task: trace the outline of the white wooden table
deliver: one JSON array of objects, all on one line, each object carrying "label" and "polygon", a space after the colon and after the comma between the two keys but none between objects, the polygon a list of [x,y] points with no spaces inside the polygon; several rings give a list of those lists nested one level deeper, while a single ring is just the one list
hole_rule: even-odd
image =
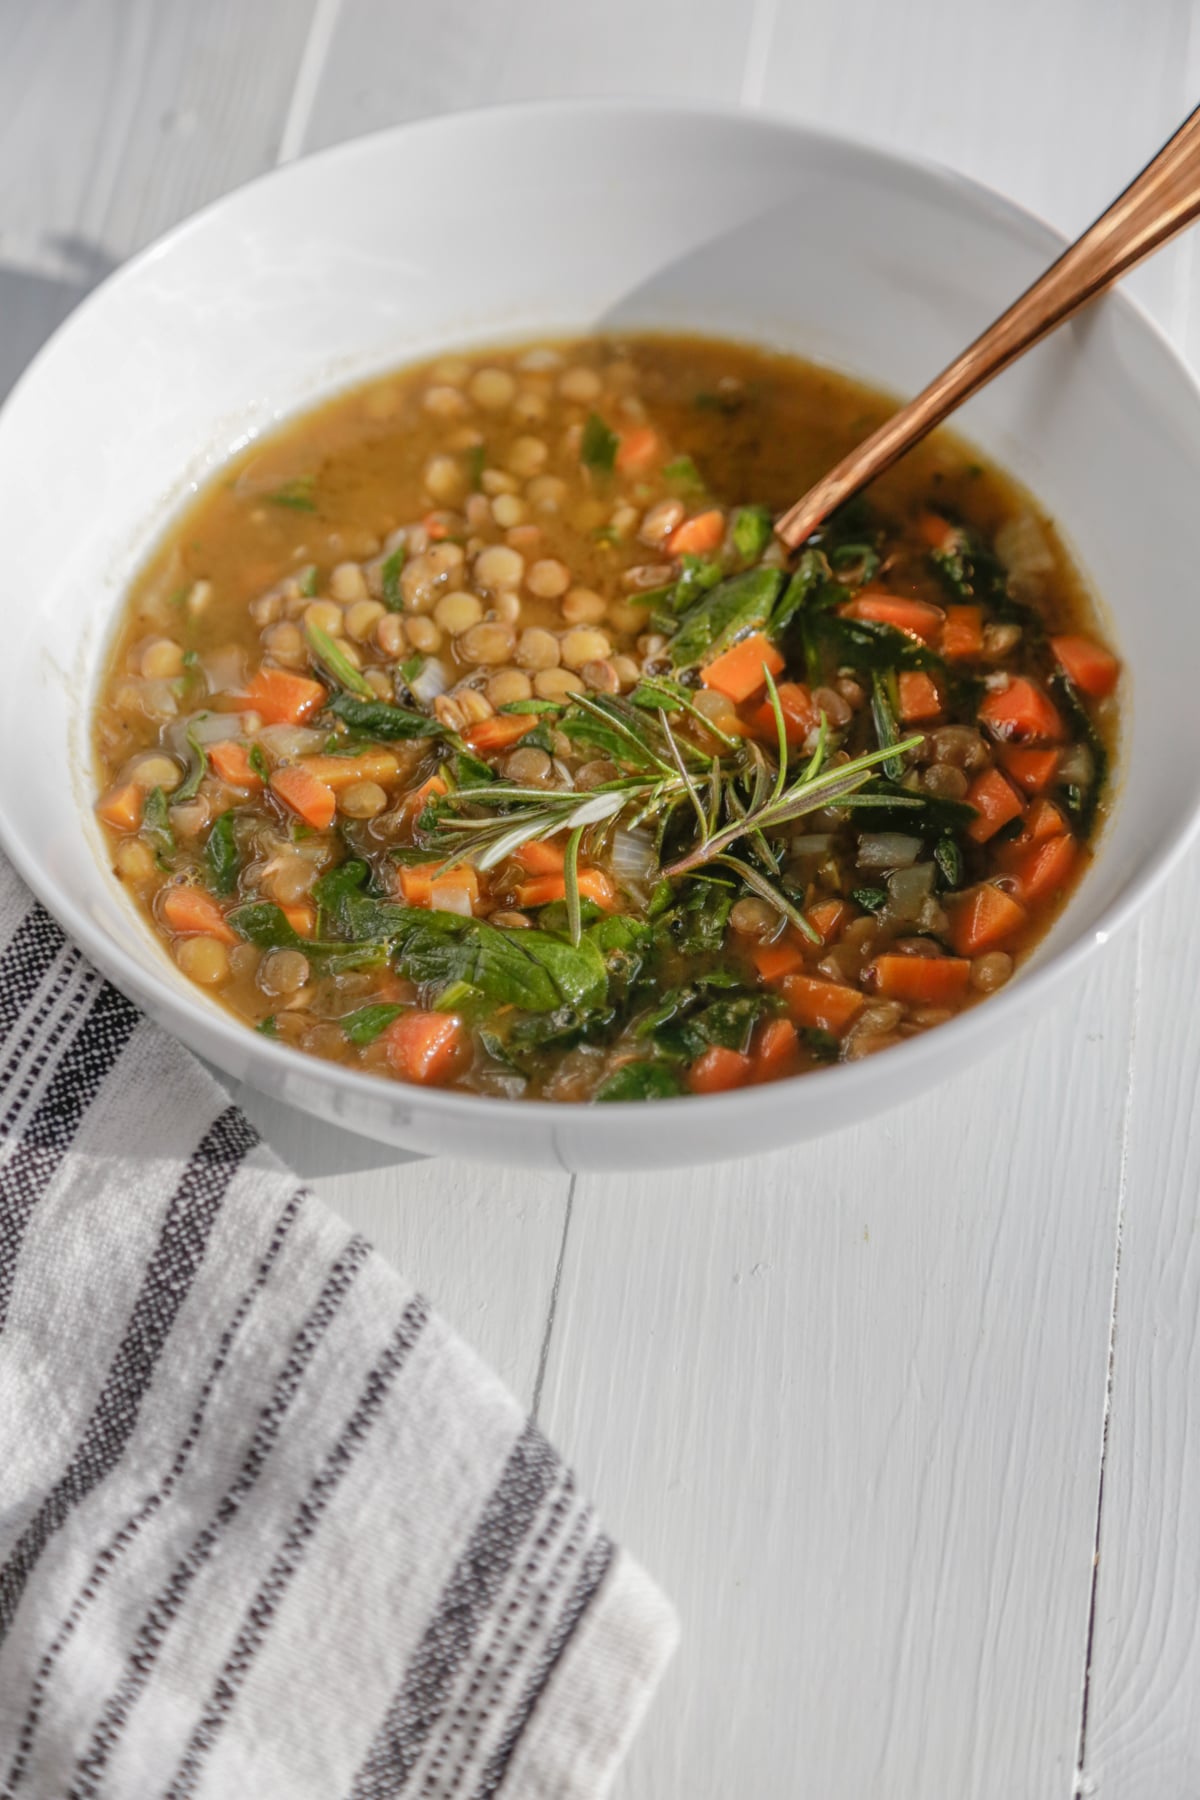
[{"label": "white wooden table", "polygon": [[[684,1645],[618,1785],[622,1800],[995,1799],[1096,1794],[1118,1800],[1184,1800],[1200,1794],[1200,1244],[1192,1108],[1199,1075],[1197,855],[1140,924],[1006,1056],[987,1061],[906,1110],[793,1153],[660,1179],[555,1177],[404,1160],[245,1095],[248,1108],[283,1154],[411,1273],[529,1404],[576,1464],[611,1526],[664,1582],[683,1616]],[[0,0],[0,391],[94,280],[181,215],[282,158],[428,112],[530,95],[636,92],[768,108],[951,163],[1078,230],[1191,108],[1200,87],[1200,0],[629,0]],[[1182,349],[1200,357],[1196,238],[1161,256],[1133,285]]]}]

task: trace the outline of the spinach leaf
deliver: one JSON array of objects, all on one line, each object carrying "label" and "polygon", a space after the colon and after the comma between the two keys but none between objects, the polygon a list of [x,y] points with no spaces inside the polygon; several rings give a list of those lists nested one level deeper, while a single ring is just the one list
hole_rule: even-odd
[{"label": "spinach leaf", "polygon": [[269,780],[270,769],[260,744],[256,743],[251,745],[248,756],[248,761],[251,769],[265,785]]},{"label": "spinach leaf", "polygon": [[619,438],[594,411],[589,416],[584,427],[581,443],[581,461],[594,472],[610,473],[614,468]]},{"label": "spinach leaf", "polygon": [[543,930],[503,931],[482,921],[447,913],[352,901],[355,916],[362,905],[375,906],[376,923],[388,923],[388,935],[394,939],[396,966],[411,979],[444,987],[463,981],[478,989],[488,1001],[535,1013],[553,1012],[563,1004],[584,1012],[601,1006],[607,993],[607,968],[599,946],[586,934],[578,947]]},{"label": "spinach leaf", "polygon": [[374,692],[363,676],[351,663],[329,634],[321,627],[310,622],[305,627],[305,636],[311,654],[321,667],[344,689],[367,701],[374,700]]},{"label": "spinach leaf", "polygon": [[612,1010],[581,1011],[565,1005],[549,1013],[530,1015],[517,1021],[510,1030],[506,1046],[510,1059],[515,1060],[524,1073],[533,1066],[527,1052],[545,1049],[551,1045],[562,1051],[581,1042],[602,1040],[609,1035],[616,1016]]},{"label": "spinach leaf", "polygon": [[839,1056],[839,1040],[831,1033],[821,1028],[810,1027],[801,1029],[800,1038],[816,1061],[823,1063],[835,1063]]},{"label": "spinach leaf", "polygon": [[370,872],[366,863],[356,859],[350,859],[328,871],[315,882],[312,891],[319,908],[319,933],[323,937],[334,931],[347,936],[351,934],[351,914],[349,901],[361,893]]},{"label": "spinach leaf", "polygon": [[148,793],[144,802],[141,829],[154,851],[160,865],[174,855],[176,845],[173,831],[170,824],[167,798],[162,787],[155,787]]},{"label": "spinach leaf", "polygon": [[265,497],[269,504],[293,510],[312,513],[317,510],[313,493],[315,478],[311,475],[305,475],[286,482]]},{"label": "spinach leaf", "polygon": [[[872,688],[871,711],[879,748],[890,748],[902,741],[898,719],[899,699],[895,670],[876,670],[872,674]],[[887,777],[898,782],[904,773],[902,758],[891,756],[881,765]]]},{"label": "spinach leaf", "polygon": [[955,838],[948,833],[940,837],[934,848],[934,859],[939,875],[939,885],[945,890],[955,890],[962,885],[963,860],[960,848]]},{"label": "spinach leaf", "polygon": [[893,828],[918,834],[925,832],[957,832],[972,824],[978,815],[975,808],[968,803],[923,793],[915,793],[897,783],[881,779],[866,783],[852,799],[856,828],[868,830]]},{"label": "spinach leaf", "polygon": [[689,666],[712,658],[737,638],[766,624],[783,583],[783,574],[781,570],[759,567],[731,577],[719,583],[689,609],[670,645],[671,660],[676,668]]},{"label": "spinach leaf", "polygon": [[722,565],[717,561],[692,554],[685,554],[682,559],[682,572],[675,584],[670,604],[675,613],[682,614],[698,599],[722,579],[723,572]]},{"label": "spinach leaf", "polygon": [[705,485],[693,460],[689,455],[684,454],[673,459],[662,468],[662,477],[672,484],[691,490],[702,491]]},{"label": "spinach leaf", "polygon": [[226,897],[235,892],[241,861],[235,835],[235,814],[231,809],[220,815],[212,825],[205,843],[203,857],[206,880],[211,891],[220,897]]},{"label": "spinach leaf", "polygon": [[745,994],[712,1002],[700,1012],[687,1020],[682,1035],[691,1056],[699,1055],[707,1046],[718,1045],[744,1053],[748,1049],[754,1027],[767,1004],[765,996]]},{"label": "spinach leaf", "polygon": [[850,897],[852,901],[864,910],[873,914],[880,913],[887,904],[888,896],[886,890],[871,886],[863,886],[851,890]]},{"label": "spinach leaf", "polygon": [[1080,738],[1087,744],[1092,754],[1094,768],[1092,780],[1086,788],[1069,786],[1063,794],[1067,809],[1072,815],[1080,836],[1085,839],[1090,835],[1108,773],[1108,753],[1078,688],[1065,674],[1060,671],[1049,676],[1047,685],[1066,713]]},{"label": "spinach leaf", "polygon": [[607,992],[607,966],[598,946],[590,936],[583,936],[577,946],[537,929],[517,933],[523,951],[547,972],[566,1003],[580,1010],[594,1009],[602,1004]]},{"label": "spinach leaf", "polygon": [[756,563],[770,542],[773,531],[773,516],[767,507],[760,505],[740,507],[734,515],[732,531],[733,546],[738,556],[746,563]]},{"label": "spinach leaf", "polygon": [[445,728],[435,719],[374,698],[368,700],[342,691],[333,696],[324,708],[352,729],[377,740],[394,741],[413,738],[446,736]]},{"label": "spinach leaf", "polygon": [[641,1038],[654,1035],[663,1027],[679,1020],[698,1004],[699,994],[697,988],[690,985],[672,987],[660,996],[656,1004],[639,1018],[634,1027],[634,1037]]},{"label": "spinach leaf", "polygon": [[341,1018],[339,1022],[348,1041],[356,1047],[364,1047],[374,1042],[405,1009],[402,1005],[391,1003],[379,1003],[365,1006]]},{"label": "spinach leaf", "polygon": [[869,581],[878,571],[881,565],[880,556],[871,544],[863,542],[846,542],[828,550],[829,564],[835,576],[858,587]]},{"label": "spinach leaf", "polygon": [[193,728],[189,726],[186,733],[186,739],[194,759],[188,775],[182,784],[173,791],[170,802],[173,805],[190,800],[196,795],[209,767],[209,759],[205,749],[195,736]]},{"label": "spinach leaf", "polygon": [[838,662],[868,670],[892,668],[944,671],[945,666],[942,659],[906,634],[889,625],[875,621],[848,618],[839,614],[822,612],[815,624],[819,637],[832,651]]},{"label": "spinach leaf", "polygon": [[270,902],[248,902],[230,911],[227,916],[229,924],[245,939],[261,949],[296,948],[308,953],[312,947],[310,941],[299,935],[289,923],[281,908]]},{"label": "spinach leaf", "polygon": [[662,1063],[644,1060],[626,1062],[606,1079],[595,1092],[594,1099],[598,1102],[644,1101],[678,1096],[684,1091],[678,1077]]},{"label": "spinach leaf", "polygon": [[697,879],[688,883],[676,904],[658,917],[657,931],[685,955],[701,955],[721,950],[735,894],[731,885],[713,880]]},{"label": "spinach leaf", "polygon": [[385,558],[380,567],[380,575],[382,587],[382,599],[386,608],[391,611],[403,611],[403,598],[400,586],[400,579],[405,563],[407,554],[405,545],[401,544]]},{"label": "spinach leaf", "polygon": [[809,548],[802,552],[795,569],[781,595],[770,620],[771,635],[780,638],[797,614],[807,608],[821,589],[837,585],[830,582],[828,563],[820,550]]},{"label": "spinach leaf", "polygon": [[269,1038],[278,1038],[279,1033],[276,1016],[272,1014],[266,1016],[256,1023],[254,1029],[261,1034]]}]

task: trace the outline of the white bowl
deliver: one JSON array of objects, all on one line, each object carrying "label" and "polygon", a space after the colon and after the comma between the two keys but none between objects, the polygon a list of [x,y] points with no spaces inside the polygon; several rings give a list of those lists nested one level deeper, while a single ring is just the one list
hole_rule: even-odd
[{"label": "white bowl", "polygon": [[1200,553],[1200,394],[1167,345],[1128,299],[1110,297],[997,382],[963,414],[963,429],[1046,502],[1108,606],[1128,671],[1120,795],[1096,859],[1063,917],[1009,989],[951,1023],[881,1057],[722,1097],[595,1107],[506,1102],[394,1084],[304,1057],[251,1033],[181,977],[109,872],[93,814],[88,722],[108,634],[126,586],[169,519],[228,456],[277,420],[348,383],[447,345],[619,327],[691,328],[789,348],[903,394],[917,389],[1062,247],[1053,232],[1007,202],[956,176],[761,118],[574,101],[441,118],[356,142],[269,176],[209,208],[118,272],[74,314],[32,365],[0,414],[0,584],[4,653],[0,660],[0,836],[23,876],[110,978],[180,1039],[229,1073],[342,1126],[409,1148],[568,1168],[665,1167],[778,1146],[873,1114],[925,1087],[1007,1033],[1131,914],[1182,849],[1200,799],[1200,612],[1191,589]]}]

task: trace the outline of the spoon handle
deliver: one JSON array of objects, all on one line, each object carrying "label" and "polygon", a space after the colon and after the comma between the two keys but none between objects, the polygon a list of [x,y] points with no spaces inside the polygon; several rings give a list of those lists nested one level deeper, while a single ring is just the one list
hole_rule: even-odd
[{"label": "spoon handle", "polygon": [[1199,107],[1111,206],[994,323],[912,400],[844,458],[779,519],[775,530],[789,548],[798,548],[831,512],[883,471],[992,378],[1135,265],[1200,215],[1200,111]]}]

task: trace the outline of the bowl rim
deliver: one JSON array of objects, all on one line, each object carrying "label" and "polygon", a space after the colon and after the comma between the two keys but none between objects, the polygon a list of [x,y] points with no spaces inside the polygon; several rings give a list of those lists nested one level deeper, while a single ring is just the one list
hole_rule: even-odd
[{"label": "bowl rim", "polygon": [[[870,174],[892,171],[927,188],[952,191],[988,219],[1019,234],[1051,256],[1071,241],[1037,212],[973,177],[929,157],[893,150],[767,109],[644,97],[598,97],[516,100],[442,113],[375,130],[282,163],[236,186],[184,218],[125,261],[94,288],[40,347],[0,406],[0,432],[11,407],[68,335],[98,306],[110,305],[122,287],[209,223],[231,204],[269,185],[302,178],[308,166],[370,160],[395,141],[454,131],[464,124],[562,118],[569,122],[637,115],[787,137],[811,150],[822,147]],[[232,1066],[273,1068],[277,1093],[289,1073],[303,1072],[335,1093],[382,1101],[393,1084],[378,1075],[323,1061],[254,1033],[215,1001],[157,980],[57,882],[36,851],[0,811],[0,846],[27,885],[113,981],[159,1016],[191,1018],[208,1039],[227,1049]],[[1116,932],[1124,928],[1182,859],[1200,831],[1200,785],[1172,835],[1150,853],[1089,929],[1064,944],[1002,991],[902,1046],[906,1079],[897,1083],[897,1097],[924,1085],[920,1068],[1000,1032],[1083,967]],[[592,1102],[519,1101],[435,1087],[419,1087],[421,1110],[440,1125],[468,1110],[482,1129],[491,1122],[525,1120],[532,1131],[594,1116],[598,1129],[648,1115],[644,1102],[610,1102],[598,1114]],[[795,1094],[795,1077],[716,1095],[681,1095],[671,1102],[668,1118],[682,1120],[681,1107],[720,1107],[751,1125]],[[1200,408],[1200,379],[1138,298],[1119,286],[1101,298],[1104,305],[1122,309]],[[806,1092],[812,1078],[836,1083],[852,1108],[855,1091],[880,1087],[874,1058],[806,1072]]]}]

